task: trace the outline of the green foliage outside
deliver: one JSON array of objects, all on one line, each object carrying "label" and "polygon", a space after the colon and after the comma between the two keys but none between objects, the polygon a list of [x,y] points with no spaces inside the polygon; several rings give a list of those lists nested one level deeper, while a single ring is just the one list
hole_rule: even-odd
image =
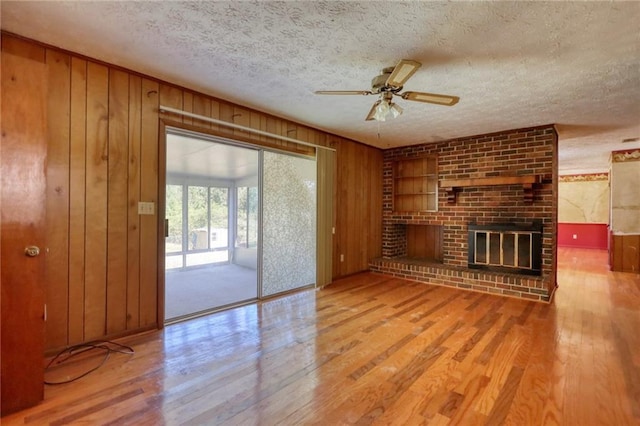
[{"label": "green foliage outside", "polygon": [[[207,230],[208,208],[212,209],[210,228],[227,228],[228,224],[227,215],[228,210],[227,206],[228,192],[227,188],[195,186],[187,186],[188,216],[187,220],[189,237],[197,230]],[[166,252],[181,252],[182,240],[182,231],[183,225],[182,221],[183,185],[166,185],[166,217],[169,222],[169,236],[166,241]],[[209,208],[207,201],[209,197],[210,201]]]},{"label": "green foliage outside", "polygon": [[256,247],[257,243],[258,204],[258,194],[257,187],[237,187],[237,194],[238,205],[237,214],[237,224],[236,247]]},{"label": "green foliage outside", "polygon": [[[182,244],[183,216],[182,211],[184,191],[186,189],[188,208],[187,226],[188,230],[187,241],[189,249],[193,248],[190,242],[195,231],[207,231],[208,208],[211,209],[210,229],[221,228],[225,230],[228,226],[228,188],[196,186],[166,185],[166,217],[169,222],[169,236],[166,240],[166,253],[182,252]],[[237,187],[237,220],[236,247],[256,247],[257,243],[258,205],[258,187]],[[206,201],[209,197],[209,207]]]}]

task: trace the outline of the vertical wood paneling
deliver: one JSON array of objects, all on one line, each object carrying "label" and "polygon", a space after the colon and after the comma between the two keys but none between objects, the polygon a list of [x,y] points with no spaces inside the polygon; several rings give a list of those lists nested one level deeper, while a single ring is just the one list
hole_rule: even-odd
[{"label": "vertical wood paneling", "polygon": [[107,334],[112,334],[126,329],[127,285],[128,265],[127,261],[128,245],[127,231],[128,209],[128,163],[129,75],[124,72],[111,69],[109,77],[109,115],[108,138],[108,219],[107,228],[108,232],[107,251],[107,311],[106,316]]},{"label": "vertical wood paneling", "polygon": [[84,308],[85,286],[85,225],[86,221],[85,210],[86,156],[86,119],[87,107],[86,103],[87,73],[87,61],[76,58],[71,58],[71,94],[70,117],[70,143],[69,192],[70,196],[69,205],[69,293],[68,316],[68,344],[78,343],[84,340]]},{"label": "vertical wood paneling", "polygon": [[[293,123],[288,121],[285,121],[282,128],[284,132],[283,136],[295,139],[299,138],[298,137],[298,130],[297,126]],[[295,149],[295,144],[285,141],[279,141],[279,144],[286,149]]]},{"label": "vertical wood paneling", "polygon": [[140,172],[141,168],[140,159],[141,131],[142,83],[141,77],[131,75],[129,79],[129,130],[128,140],[129,144],[128,151],[128,231],[127,236],[128,240],[127,263],[127,298],[126,309],[127,317],[126,326],[127,330],[138,329],[140,322],[139,310],[140,302],[140,218],[138,214],[137,204],[140,199]]},{"label": "vertical wood paneling", "polygon": [[[233,107],[233,114],[232,118],[234,124],[240,125],[246,127],[250,127],[251,123],[249,110],[243,108],[237,107]],[[251,137],[251,133],[242,130],[234,129],[234,136],[242,138],[247,138]]]},{"label": "vertical wood paneling", "polygon": [[[215,119],[220,119],[220,102],[212,99],[210,104],[211,104],[209,117]],[[211,127],[211,129],[215,131],[219,131],[220,130],[220,126],[212,123],[210,127]]]},{"label": "vertical wood paneling", "polygon": [[86,206],[85,259],[86,263],[85,274],[85,295],[84,306],[85,340],[91,340],[104,336],[106,331],[106,294],[107,248],[108,164],[108,125],[109,75],[108,68],[89,61],[87,71],[86,173]]},{"label": "vertical wood paneling", "polygon": [[[225,102],[219,102],[218,109],[219,115],[218,119],[228,122],[233,123],[233,118],[234,110],[233,105]],[[233,129],[223,126],[218,126],[218,130],[219,132],[231,135],[233,134]]]},{"label": "vertical wood paneling", "polygon": [[[357,181],[362,185],[362,189],[357,194],[357,202],[364,206],[372,206],[371,201],[371,193],[367,190],[368,186],[370,169],[371,169],[371,159],[366,148],[362,145],[358,145],[358,154],[363,159],[364,167],[359,167]],[[368,258],[368,254],[367,250],[369,242],[371,238],[371,231],[369,227],[365,226],[361,233],[361,244],[357,244],[357,263],[356,268],[360,265],[367,264]],[[365,224],[368,222],[364,219],[368,216],[368,211],[366,216],[361,218]],[[355,210],[358,214],[362,215],[363,211]]]},{"label": "vertical wood paneling", "polygon": [[383,201],[382,197],[383,193],[382,187],[383,181],[383,156],[382,151],[375,149],[367,148],[369,154],[372,158],[372,163],[369,172],[369,191],[372,196],[371,203],[369,207],[369,219],[366,224],[371,229],[372,236],[369,242],[367,263],[372,258],[380,257],[382,254],[382,216],[383,212],[382,205]]},{"label": "vertical wood paneling", "polygon": [[312,130],[313,134],[313,140],[312,138],[313,143],[314,143],[321,146],[328,146],[327,141],[326,135],[316,130]]},{"label": "vertical wood paneling", "polygon": [[[382,152],[374,148],[339,139],[337,154],[336,223],[336,235],[334,239],[334,249],[333,268],[334,278],[351,274],[368,269],[368,260],[381,256],[382,176]],[[344,260],[340,261],[343,254]]]},{"label": "vertical wood paneling", "polygon": [[[193,113],[193,104],[194,98],[193,93],[188,91],[184,91],[183,94],[183,110],[187,112]],[[193,125],[194,119],[190,117],[184,116],[183,117],[183,122],[184,124]]]},{"label": "vertical wood paneling", "polygon": [[[253,111],[250,112],[249,126],[254,129],[265,131],[266,121],[267,120],[263,120],[263,115]],[[262,142],[266,141],[266,137],[261,135],[256,135],[256,137]]]},{"label": "vertical wood paneling", "polygon": [[[266,131],[273,134],[282,135],[283,133],[283,121],[269,116],[266,120]],[[272,138],[268,138],[269,142],[277,144],[282,141]]]},{"label": "vertical wood paneling", "polygon": [[[352,201],[348,202],[347,213],[347,220],[350,225],[346,234],[347,238],[343,249],[345,256],[345,266],[343,274],[348,274],[348,271],[356,270],[359,257],[360,248],[363,244],[362,235],[365,231],[365,228],[359,228],[354,224],[358,223],[358,210],[362,205],[362,187],[360,187],[360,191],[356,191],[350,194]],[[349,188],[353,188],[364,183],[361,179],[362,173],[362,167],[352,168],[347,166],[347,182]],[[359,157],[359,146],[355,144],[349,144],[349,154],[352,161],[357,157],[362,164],[362,158]]]},{"label": "vertical wood paneling", "polygon": [[70,57],[55,50],[46,50],[46,58],[48,77],[48,131],[46,227],[47,231],[48,251],[46,255],[47,284],[46,289],[47,313],[45,347],[62,347],[67,344],[69,261],[69,178],[70,72]]},{"label": "vertical wood paneling", "polygon": [[[294,144],[265,136],[259,136],[197,120],[184,120],[180,115],[159,113],[160,104],[274,133],[324,145],[331,144],[338,149],[335,158],[337,182],[333,189],[336,234],[332,236],[334,253],[332,277],[348,275],[368,268],[368,260],[380,253],[381,155],[380,151],[285,120],[155,81],[49,49],[47,58],[50,86],[48,97],[49,123],[49,170],[48,206],[52,213],[48,227],[50,252],[48,258],[51,282],[47,284],[49,319],[47,326],[47,348],[50,352],[62,346],[151,327],[158,325],[159,240],[158,216],[159,176],[159,119],[189,123],[193,126],[285,148]],[[157,214],[140,216],[137,212],[138,201],[154,202]],[[340,254],[344,254],[345,262],[339,262]],[[296,152],[308,152],[296,146]],[[36,46],[29,42],[21,42],[27,46]]]},{"label": "vertical wood paneling", "polygon": [[[158,89],[159,95],[159,105],[170,107],[181,110],[183,109],[183,91],[177,87],[164,84],[160,84]],[[180,123],[182,122],[183,116],[178,114],[165,112],[160,112],[160,118]]]},{"label": "vertical wood paneling", "polygon": [[338,276],[342,276],[347,275],[349,270],[348,263],[351,257],[347,251],[349,243],[354,237],[354,230],[348,225],[352,223],[353,200],[349,201],[349,194],[348,190],[353,186],[349,165],[353,160],[352,149],[352,145],[348,144],[340,143],[338,162],[339,166],[338,171],[338,180],[340,183],[339,197],[337,201],[341,214],[339,215],[340,219],[338,226],[339,232],[339,238],[338,269]]},{"label": "vertical wood paneling", "polygon": [[344,185],[345,173],[345,162],[346,154],[345,145],[341,143],[337,139],[336,146],[336,177],[337,181],[343,183],[335,187],[335,198],[336,212],[335,219],[336,233],[334,239],[334,250],[333,248],[334,257],[332,267],[334,278],[342,276],[342,261],[341,257],[343,252],[343,235],[340,231],[345,229],[345,211],[342,207],[342,203],[346,198],[346,186]]},{"label": "vertical wood paneling", "polygon": [[[158,83],[147,79],[142,79],[141,141],[140,162],[141,166],[140,195],[142,201],[153,202],[158,206],[158,118],[159,96],[160,87]],[[155,215],[140,215],[140,327],[146,327],[157,324],[158,314],[157,310],[158,254],[158,237],[157,208]]]},{"label": "vertical wood paneling", "polygon": [[334,202],[335,162],[335,152],[318,148],[316,157],[317,165],[317,238],[318,254],[316,267],[317,273],[316,285],[320,287],[327,285],[332,281],[333,241],[332,227],[333,227]]},{"label": "vertical wood paneling", "polygon": [[633,235],[611,235],[611,266],[613,271],[629,272],[638,273],[640,270],[640,235]]},{"label": "vertical wood paneling", "polygon": [[443,226],[439,226],[432,229],[432,236],[431,236],[433,243],[433,250],[435,259],[441,262],[443,261],[442,241],[443,239]]},{"label": "vertical wood paneling", "polygon": [[296,134],[295,138],[301,141],[308,142],[310,142],[309,135],[309,129],[303,126],[296,126]]},{"label": "vertical wood paneling", "polygon": [[407,252],[407,256],[422,259],[429,259],[437,261],[441,261],[443,256],[441,243],[442,237],[442,226],[438,225],[410,225],[406,225]]},{"label": "vertical wood paneling", "polygon": [[623,240],[622,236],[615,237],[617,236],[612,235],[612,271],[623,271],[623,256],[620,254],[624,253],[624,249]]},{"label": "vertical wood paneling", "polygon": [[[203,95],[195,94],[193,98],[193,113],[207,117],[211,117],[211,99]],[[194,124],[202,128],[207,129],[211,129],[211,123],[206,121],[199,120],[195,120]]]},{"label": "vertical wood paneling", "polygon": [[636,273],[640,272],[640,235],[622,235],[623,241],[623,251],[622,255],[623,259],[623,271]]}]

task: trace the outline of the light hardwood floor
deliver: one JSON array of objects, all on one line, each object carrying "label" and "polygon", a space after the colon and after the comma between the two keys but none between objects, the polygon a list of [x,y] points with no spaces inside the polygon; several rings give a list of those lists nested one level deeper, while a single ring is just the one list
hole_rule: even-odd
[{"label": "light hardwood floor", "polygon": [[[341,280],[320,291],[308,291],[203,317],[125,340],[136,349],[134,355],[113,354],[102,368],[73,384],[46,388],[46,400],[38,406],[2,419],[2,424],[62,424],[173,425],[255,424],[274,425],[314,424],[483,425],[638,425],[640,416],[640,274],[608,272],[606,251],[559,249],[559,287],[553,304],[549,305],[426,285],[367,273]],[[57,380],[84,367],[87,359],[48,374]]]}]

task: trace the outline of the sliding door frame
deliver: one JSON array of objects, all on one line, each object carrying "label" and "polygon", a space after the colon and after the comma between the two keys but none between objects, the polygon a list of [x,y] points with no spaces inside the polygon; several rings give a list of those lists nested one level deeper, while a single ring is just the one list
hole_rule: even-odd
[{"label": "sliding door frame", "polygon": [[[258,173],[258,219],[259,223],[258,242],[257,276],[258,282],[258,300],[269,298],[262,296],[262,220],[263,152],[268,151],[305,158],[313,158],[316,163],[316,195],[317,199],[316,210],[316,283],[302,288],[321,287],[327,284],[331,281],[332,238],[334,226],[333,199],[335,191],[335,148],[325,148],[333,152],[329,164],[330,171],[320,171],[319,154],[320,148],[315,148],[313,156],[299,151],[279,148],[274,144],[267,142],[262,143],[251,139],[218,131],[171,121],[164,119],[159,119],[158,180],[157,220],[158,232],[158,245],[157,249],[158,265],[158,291],[157,320],[159,328],[163,328],[165,323],[165,248],[166,186],[167,182],[166,165],[167,133],[171,133],[203,139],[258,151],[259,158]],[[331,217],[320,220],[321,200],[329,202],[328,208],[323,204],[322,212],[331,212]],[[321,181],[325,184],[331,184],[331,188],[320,188]],[[327,261],[330,269],[328,275],[325,270]],[[323,245],[317,238],[322,234]],[[318,272],[322,261],[323,272]],[[323,248],[323,254],[319,253],[319,248]],[[229,196],[229,202],[236,198]],[[281,293],[269,297],[281,296]],[[322,223],[323,229],[319,228]],[[329,176],[324,176],[328,172]]]}]

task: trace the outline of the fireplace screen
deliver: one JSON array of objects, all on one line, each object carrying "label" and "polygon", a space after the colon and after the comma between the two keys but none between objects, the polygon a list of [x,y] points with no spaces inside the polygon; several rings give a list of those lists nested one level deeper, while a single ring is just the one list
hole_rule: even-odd
[{"label": "fireplace screen", "polygon": [[469,268],[484,269],[532,275],[539,275],[541,260],[541,224],[536,223],[527,225],[505,224],[481,225],[469,224],[469,243],[468,264]]}]

